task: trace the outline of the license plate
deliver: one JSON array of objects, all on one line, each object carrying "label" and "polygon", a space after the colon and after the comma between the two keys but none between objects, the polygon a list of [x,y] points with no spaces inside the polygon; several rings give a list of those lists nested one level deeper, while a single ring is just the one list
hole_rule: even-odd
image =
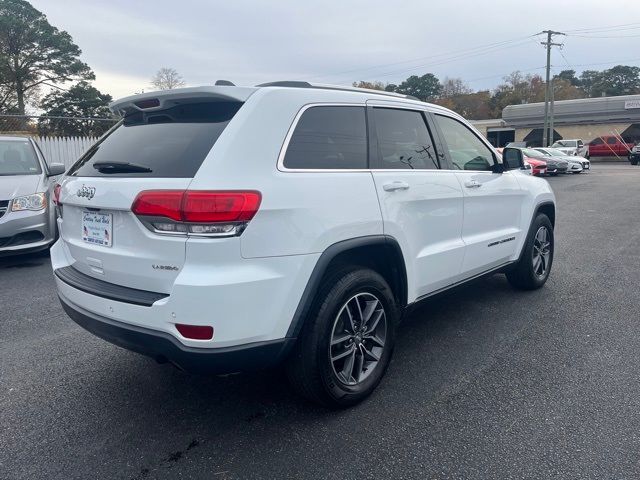
[{"label": "license plate", "polygon": [[112,231],[112,214],[99,213],[87,211],[82,211],[82,240],[88,243],[107,247],[111,247],[113,238]]}]

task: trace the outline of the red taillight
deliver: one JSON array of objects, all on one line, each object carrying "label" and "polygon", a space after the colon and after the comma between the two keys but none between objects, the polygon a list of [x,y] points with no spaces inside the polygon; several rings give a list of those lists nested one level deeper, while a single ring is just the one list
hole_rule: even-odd
[{"label": "red taillight", "polygon": [[184,196],[182,208],[183,221],[198,223],[239,222],[251,220],[256,213],[259,207],[261,199],[260,193],[255,191],[241,192],[217,192],[195,191],[187,191]]},{"label": "red taillight", "polygon": [[163,191],[143,191],[137,196],[132,206],[132,212],[138,215],[166,217],[176,221],[182,221],[181,207],[185,191],[165,190]]},{"label": "red taillight", "polygon": [[189,325],[183,324],[176,324],[176,328],[183,337],[196,340],[209,340],[213,338],[214,329],[210,326]]},{"label": "red taillight", "polygon": [[55,205],[60,205],[60,197],[61,185],[56,183],[54,187],[53,194],[53,201]]},{"label": "red taillight", "polygon": [[152,218],[142,222],[158,233],[184,234],[188,232],[196,235],[215,236],[232,236],[241,234],[249,221],[254,217],[258,210],[261,202],[261,193],[256,191],[193,191],[171,190],[142,191],[136,198],[132,206],[132,212],[138,216],[147,217],[158,217],[170,219],[172,223],[164,222]]}]

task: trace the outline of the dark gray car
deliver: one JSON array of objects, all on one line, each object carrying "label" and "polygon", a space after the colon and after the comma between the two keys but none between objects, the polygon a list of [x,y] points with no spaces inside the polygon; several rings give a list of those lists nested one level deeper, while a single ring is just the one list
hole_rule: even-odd
[{"label": "dark gray car", "polygon": [[64,165],[60,164],[47,165],[44,158],[37,145],[31,138],[14,136],[0,136],[0,256],[42,250],[48,248],[56,236],[55,212],[52,200],[53,187],[56,176],[64,173]]}]

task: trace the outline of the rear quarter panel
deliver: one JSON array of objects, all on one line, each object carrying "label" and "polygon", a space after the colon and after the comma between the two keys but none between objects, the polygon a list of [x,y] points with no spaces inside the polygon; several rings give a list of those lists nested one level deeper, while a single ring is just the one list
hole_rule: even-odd
[{"label": "rear quarter panel", "polygon": [[310,254],[324,251],[329,245],[345,239],[382,233],[382,217],[371,173],[366,171],[322,172],[279,171],[277,162],[287,134],[297,114],[303,106],[312,103],[361,103],[364,107],[366,99],[354,100],[354,94],[314,89],[261,89],[250,97],[216,143],[191,184],[190,189],[249,189],[261,191],[262,198],[261,207],[241,237],[241,253],[244,258]]}]

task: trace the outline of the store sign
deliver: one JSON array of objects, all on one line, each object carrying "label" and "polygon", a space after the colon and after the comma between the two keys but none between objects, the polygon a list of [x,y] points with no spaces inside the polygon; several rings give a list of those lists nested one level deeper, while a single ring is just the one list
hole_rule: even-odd
[{"label": "store sign", "polygon": [[640,100],[627,100],[629,101],[625,101],[625,109],[640,109]]}]

